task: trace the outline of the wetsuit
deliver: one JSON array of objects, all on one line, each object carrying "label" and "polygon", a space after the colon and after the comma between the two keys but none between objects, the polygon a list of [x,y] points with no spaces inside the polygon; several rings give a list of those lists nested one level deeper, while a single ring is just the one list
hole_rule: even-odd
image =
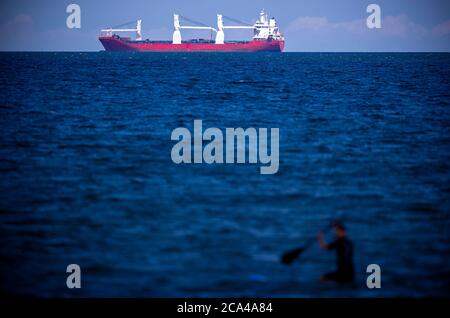
[{"label": "wetsuit", "polygon": [[336,239],[335,241],[328,245],[327,250],[335,250],[336,252],[337,270],[334,272],[328,273],[323,276],[324,279],[339,282],[350,282],[354,280],[353,250],[353,245],[351,241],[346,238],[341,239]]}]

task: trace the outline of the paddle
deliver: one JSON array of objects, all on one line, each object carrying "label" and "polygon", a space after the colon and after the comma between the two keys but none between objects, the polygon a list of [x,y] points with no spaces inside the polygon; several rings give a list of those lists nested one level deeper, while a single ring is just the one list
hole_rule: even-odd
[{"label": "paddle", "polygon": [[299,247],[285,253],[281,256],[281,262],[286,265],[288,265],[292,264],[294,260],[298,258],[303,252],[305,249],[305,247]]},{"label": "paddle", "polygon": [[[317,239],[314,237],[307,241],[307,242],[304,246],[296,248],[285,253],[281,256],[280,260],[283,264],[287,265],[291,265],[301,254],[315,243]],[[326,232],[327,231],[331,228],[333,227],[334,221],[328,224],[322,231],[322,232]]]}]

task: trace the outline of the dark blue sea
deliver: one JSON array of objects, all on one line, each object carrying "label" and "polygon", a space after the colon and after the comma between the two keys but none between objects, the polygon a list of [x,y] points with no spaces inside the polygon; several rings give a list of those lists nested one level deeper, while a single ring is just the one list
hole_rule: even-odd
[{"label": "dark blue sea", "polygon": [[[450,296],[450,54],[335,53],[179,54],[97,53],[0,53],[0,283],[2,294],[69,297],[114,296],[161,297],[165,296],[384,297]],[[202,119],[204,127],[280,128],[280,168],[276,175],[261,175],[256,164],[174,164],[171,159],[171,131],[179,126],[193,129],[193,120]],[[312,246],[290,267],[279,262],[282,253],[305,243],[331,220],[338,218],[345,224],[355,250],[356,283],[352,286],[319,283],[320,275],[335,269],[334,253]],[[72,290],[66,288],[66,266],[73,263],[81,266],[82,289]],[[366,267],[370,264],[381,265],[381,289],[366,288]]]}]

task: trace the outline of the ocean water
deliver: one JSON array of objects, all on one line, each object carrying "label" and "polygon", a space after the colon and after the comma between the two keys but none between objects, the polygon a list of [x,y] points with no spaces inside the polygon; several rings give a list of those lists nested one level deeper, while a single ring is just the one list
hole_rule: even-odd
[{"label": "ocean water", "polygon": [[[115,54],[99,53],[0,53],[0,285],[3,294],[69,297],[245,296],[306,297],[449,296],[450,289],[450,54],[259,53],[255,54]],[[280,128],[280,169],[276,175],[260,175],[258,165],[177,165],[171,162],[171,131],[179,126],[193,129],[193,119],[202,119],[204,127]],[[334,254],[312,246],[290,267],[279,263],[282,252],[304,244],[333,218],[342,219],[355,246],[356,285],[352,286],[325,285],[319,282],[320,275],[334,269]],[[81,265],[82,289],[69,291],[66,286],[66,266],[73,263]],[[366,266],[373,263],[382,266],[382,289],[371,290],[366,287]]]}]

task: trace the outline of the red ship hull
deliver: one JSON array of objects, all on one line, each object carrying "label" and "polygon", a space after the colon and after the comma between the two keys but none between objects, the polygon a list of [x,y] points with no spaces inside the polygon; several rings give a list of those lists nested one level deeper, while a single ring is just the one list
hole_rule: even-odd
[{"label": "red ship hull", "polygon": [[131,41],[115,36],[103,36],[99,38],[106,51],[115,51],[128,52],[132,51],[145,52],[281,52],[284,48],[284,41],[276,40],[253,40],[248,42],[236,43],[214,44],[216,43],[193,43],[185,42],[181,44],[174,44],[166,42],[141,42]]}]

